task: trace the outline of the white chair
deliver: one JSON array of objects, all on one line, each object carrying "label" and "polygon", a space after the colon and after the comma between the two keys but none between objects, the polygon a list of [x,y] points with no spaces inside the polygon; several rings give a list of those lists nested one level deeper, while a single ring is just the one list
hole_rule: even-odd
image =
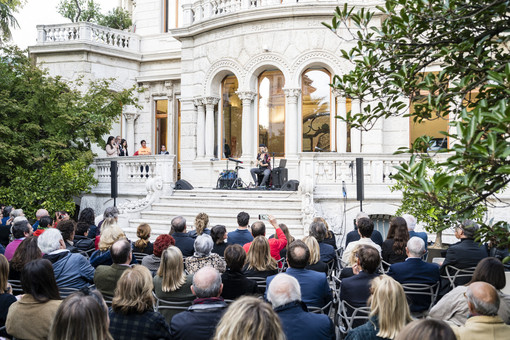
[{"label": "white chair", "polygon": [[339,318],[339,326],[338,326],[340,333],[344,336],[351,330],[357,326],[357,324],[362,324],[367,322],[369,318],[370,311],[370,307],[359,307],[357,308],[352,306],[345,301],[341,301],[339,308],[338,314]]},{"label": "white chair", "polygon": [[430,302],[428,308],[424,311],[420,312],[413,316],[420,318],[425,317],[428,313],[432,307],[436,299],[440,285],[438,281],[434,285],[415,283],[411,283],[401,284],[407,297],[411,299],[412,303],[412,296],[425,296],[429,298]]},{"label": "white chair", "polygon": [[474,271],[475,271],[475,267],[460,269],[453,266],[448,265],[445,267],[446,275],[441,275],[442,278],[447,278],[450,283],[451,289],[455,288],[457,285],[466,283],[467,282],[456,283],[457,279],[467,279],[467,281],[469,281],[473,275]]},{"label": "white chair", "polygon": [[505,294],[510,295],[510,271],[505,271],[506,281],[506,286],[502,289],[500,290]]}]

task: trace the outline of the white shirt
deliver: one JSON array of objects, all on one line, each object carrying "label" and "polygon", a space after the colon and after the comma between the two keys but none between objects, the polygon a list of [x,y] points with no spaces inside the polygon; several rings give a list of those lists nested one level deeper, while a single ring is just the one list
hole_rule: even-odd
[{"label": "white shirt", "polygon": [[380,257],[381,255],[381,247],[370,239],[371,238],[361,238],[360,240],[352,242],[349,243],[344,251],[342,258],[342,262],[349,266],[351,265],[350,262],[350,258],[352,251],[356,249],[359,245],[369,245],[377,249],[379,253]]}]

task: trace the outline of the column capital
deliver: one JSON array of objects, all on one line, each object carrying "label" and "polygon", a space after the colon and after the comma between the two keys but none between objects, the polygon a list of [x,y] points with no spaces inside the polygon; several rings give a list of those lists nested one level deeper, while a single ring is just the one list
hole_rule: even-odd
[{"label": "column capital", "polygon": [[220,98],[211,96],[207,97],[204,97],[203,99],[203,103],[206,105],[215,105],[219,103]]},{"label": "column capital", "polygon": [[140,115],[139,113],[133,112],[123,112],[123,114],[128,123],[134,123],[134,122]]},{"label": "column capital", "polygon": [[254,100],[257,94],[257,93],[250,91],[236,91],[236,93],[241,101],[246,102],[244,101],[248,101],[250,102]]},{"label": "column capital", "polygon": [[173,82],[171,81],[165,81],[164,84],[164,86],[166,90],[168,96],[168,100],[170,101],[172,100],[173,92]]},{"label": "column capital", "polygon": [[204,105],[204,101],[202,97],[198,96],[193,98],[193,102],[195,106],[199,107]]},{"label": "column capital", "polygon": [[300,88],[283,88],[283,90],[287,98],[295,97],[297,99],[301,93],[302,92]]}]

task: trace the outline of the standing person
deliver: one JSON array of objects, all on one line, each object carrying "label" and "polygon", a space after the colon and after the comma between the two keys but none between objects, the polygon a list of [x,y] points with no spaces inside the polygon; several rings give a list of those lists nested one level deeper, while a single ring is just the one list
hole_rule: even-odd
[{"label": "standing person", "polygon": [[137,151],[137,155],[151,155],[152,153],[151,149],[148,146],[147,148],[147,144],[145,140],[142,140],[141,142],[141,146]]},{"label": "standing person", "polygon": [[265,187],[268,183],[269,177],[271,173],[270,158],[267,147],[263,144],[260,144],[259,148],[259,152],[257,155],[257,168],[252,168],[250,171],[254,182],[257,187],[258,185],[258,180],[257,175],[262,175],[264,176],[261,183],[260,182],[260,187]]},{"label": "standing person", "polygon": [[119,147],[119,156],[129,156],[128,153],[128,147],[126,139],[122,139],[120,144]]},{"label": "standing person", "polygon": [[109,136],[107,142],[105,149],[107,158],[108,157],[114,157],[119,156],[119,145],[116,144],[113,136]]}]

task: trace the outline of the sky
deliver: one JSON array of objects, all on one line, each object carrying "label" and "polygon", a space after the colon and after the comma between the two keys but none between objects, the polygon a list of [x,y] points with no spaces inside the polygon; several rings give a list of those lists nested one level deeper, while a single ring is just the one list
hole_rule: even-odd
[{"label": "sky", "polygon": [[[57,13],[57,6],[60,0],[28,0],[24,6],[16,13],[14,15],[17,20],[20,27],[12,31],[13,37],[12,42],[21,48],[25,48],[34,44],[35,46],[37,35],[36,25],[47,24],[57,24],[70,22],[70,20],[63,17]],[[118,5],[118,0],[95,0],[95,2],[100,4],[102,13],[105,13]]]}]

